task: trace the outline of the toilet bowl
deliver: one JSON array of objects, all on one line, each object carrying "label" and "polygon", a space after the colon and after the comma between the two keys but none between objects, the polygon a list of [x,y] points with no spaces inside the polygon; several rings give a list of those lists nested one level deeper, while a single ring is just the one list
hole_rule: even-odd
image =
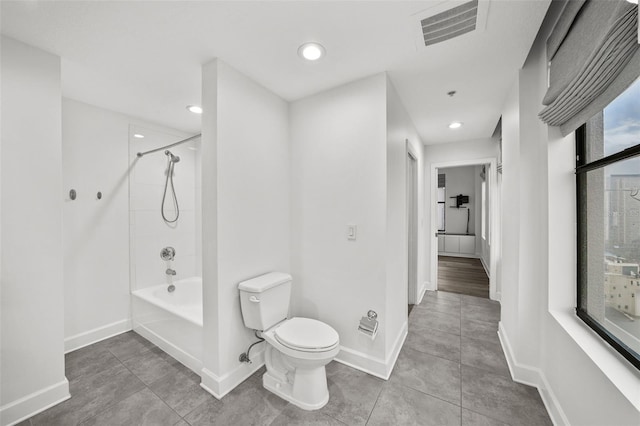
[{"label": "toilet bowl", "polygon": [[266,343],[265,356],[266,372],[263,376],[263,386],[268,390],[297,406],[306,410],[313,410],[321,408],[328,402],[329,398],[325,367],[339,352],[339,335],[332,327],[318,320],[300,317],[288,318],[292,279],[289,274],[273,272],[239,283],[241,309],[245,326],[251,329],[261,331]]},{"label": "toilet bowl", "polygon": [[335,358],[339,351],[339,337],[336,331],[326,324],[316,320],[305,318],[296,317],[284,321],[264,332],[263,336],[268,344],[265,353],[265,362],[267,371],[263,376],[263,385],[267,389],[295,405],[306,410],[313,410],[321,408],[328,403],[329,397],[326,375],[325,366]]}]

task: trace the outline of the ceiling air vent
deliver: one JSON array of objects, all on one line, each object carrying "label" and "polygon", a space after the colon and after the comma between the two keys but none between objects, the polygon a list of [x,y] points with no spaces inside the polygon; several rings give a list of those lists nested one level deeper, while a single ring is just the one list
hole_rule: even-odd
[{"label": "ceiling air vent", "polygon": [[431,45],[445,41],[475,30],[476,28],[478,13],[478,0],[473,0],[421,20],[423,38],[425,47]]}]

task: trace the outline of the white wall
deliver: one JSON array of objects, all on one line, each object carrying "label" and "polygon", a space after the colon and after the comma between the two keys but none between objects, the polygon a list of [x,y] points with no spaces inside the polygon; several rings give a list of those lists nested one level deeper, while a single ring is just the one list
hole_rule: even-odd
[{"label": "white wall", "polygon": [[[294,277],[294,314],[318,319],[327,323],[338,331],[343,350],[340,356],[356,358],[363,363],[371,362],[370,370],[384,364],[386,331],[386,270],[385,266],[386,220],[386,148],[386,78],[383,73],[291,103],[290,110],[292,156],[292,269]],[[356,331],[360,319],[370,308],[378,312],[381,325],[378,337],[374,342]],[[347,240],[346,230],[349,223],[357,226],[357,241]]]},{"label": "white wall", "polygon": [[2,37],[2,58],[1,104],[2,118],[2,162],[1,167],[2,227],[1,287],[2,291],[1,320],[1,346],[0,423],[6,425],[29,416],[69,397],[68,383],[64,375],[64,312],[62,210],[63,189],[62,184],[62,166],[60,58],[7,38]]},{"label": "white wall", "polygon": [[[205,324],[205,354],[202,384],[218,397],[224,395],[260,366],[260,347],[255,347],[250,354],[255,364],[240,364],[238,357],[255,339],[253,332],[245,327],[242,318],[237,287],[239,282],[272,271],[290,272],[290,146],[288,134],[288,106],[286,102],[221,61],[216,60],[205,65],[203,69],[203,249],[204,253],[203,268]],[[217,247],[212,245],[210,239],[217,239]]]},{"label": "white wall", "polygon": [[[72,100],[63,99],[62,106],[62,156],[64,199],[63,203],[64,263],[65,350],[69,351],[121,331],[130,329],[129,274],[128,156],[128,120],[124,116]],[[74,202],[69,197],[68,191],[73,188],[78,192]],[[97,200],[97,191],[102,191],[103,199]]]},{"label": "white wall", "polygon": [[553,12],[546,20],[523,69],[518,76],[503,111],[503,240],[503,290],[500,335],[513,376],[517,381],[537,385],[555,424],[596,425],[608,424],[635,425],[640,421],[640,373],[622,358],[576,317],[574,311],[576,303],[575,158],[574,137],[561,138],[558,129],[547,127],[537,117],[546,87],[547,65],[545,43],[555,16]]},{"label": "white wall", "polygon": [[417,302],[425,290],[424,239],[424,160],[423,145],[412,121],[390,80],[386,78],[387,148],[387,241],[386,245],[387,269],[386,296],[387,328],[386,357],[393,357],[399,348],[398,339],[404,338],[407,329],[408,279],[408,228],[407,193],[407,150],[416,158],[417,180],[416,184],[417,200],[417,262],[415,274],[417,287],[413,291],[416,297],[413,303]]},{"label": "white wall", "polygon": [[[377,74],[292,103],[290,109],[292,157],[292,267],[294,278],[293,314],[321,319],[339,332],[342,348],[337,360],[382,377],[388,377],[406,332],[407,276],[407,229],[406,184],[407,139],[417,155],[422,158],[421,144],[411,121],[385,74]],[[380,323],[378,335],[374,341],[356,331],[359,320],[370,309],[377,311]],[[346,229],[349,224],[357,225],[357,240],[347,240]],[[424,240],[420,240],[418,250],[423,250]],[[424,273],[421,269],[418,280],[423,281]]]}]

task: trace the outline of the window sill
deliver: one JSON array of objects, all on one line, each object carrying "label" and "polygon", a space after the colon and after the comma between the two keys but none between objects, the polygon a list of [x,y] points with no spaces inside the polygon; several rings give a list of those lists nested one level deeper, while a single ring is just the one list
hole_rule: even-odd
[{"label": "window sill", "polygon": [[640,412],[640,372],[612,348],[571,311],[557,310],[551,310],[550,314],[619,391]]}]

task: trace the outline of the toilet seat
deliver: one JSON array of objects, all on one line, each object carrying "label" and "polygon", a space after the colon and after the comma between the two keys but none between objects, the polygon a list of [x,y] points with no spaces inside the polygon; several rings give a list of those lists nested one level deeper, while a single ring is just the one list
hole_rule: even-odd
[{"label": "toilet seat", "polygon": [[307,352],[323,352],[331,350],[337,346],[339,341],[338,333],[331,327],[323,322],[308,318],[295,317],[286,321],[276,328],[274,332],[275,339],[281,344],[293,350]]}]

